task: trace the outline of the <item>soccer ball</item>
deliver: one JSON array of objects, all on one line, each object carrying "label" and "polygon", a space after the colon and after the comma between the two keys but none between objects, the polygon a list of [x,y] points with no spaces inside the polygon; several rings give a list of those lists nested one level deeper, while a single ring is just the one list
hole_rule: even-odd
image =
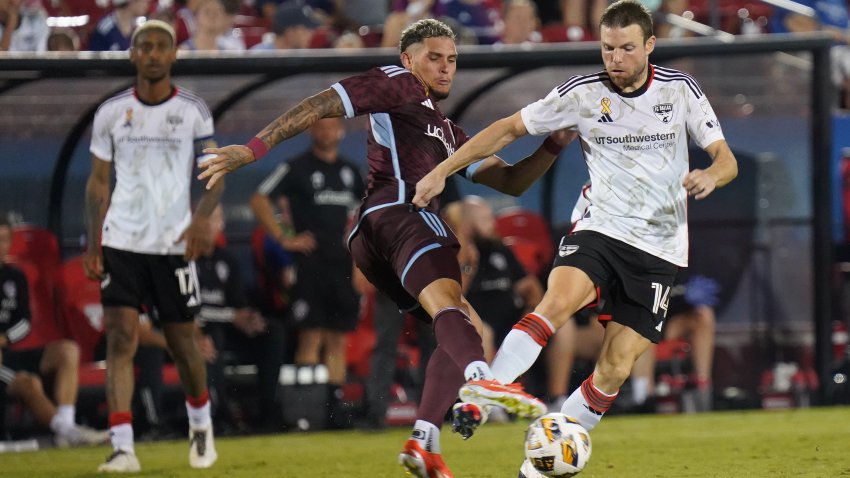
[{"label": "soccer ball", "polygon": [[[527,429],[525,444],[525,453],[527,460],[523,466],[527,469],[529,463],[538,472],[546,477],[553,478],[570,477],[579,473],[586,465],[591,455],[592,448],[589,433],[574,419],[562,413],[550,413],[536,419]],[[525,473],[526,477],[532,473]]]}]

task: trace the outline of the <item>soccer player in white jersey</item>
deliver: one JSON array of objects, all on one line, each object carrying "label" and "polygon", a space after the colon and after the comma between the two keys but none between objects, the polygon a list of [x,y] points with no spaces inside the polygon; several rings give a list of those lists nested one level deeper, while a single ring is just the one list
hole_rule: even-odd
[{"label": "soccer player in white jersey", "polygon": [[[204,147],[213,146],[213,119],[204,101],[192,93],[178,88],[171,83],[171,66],[176,60],[175,32],[170,25],[151,19],[138,28],[132,36],[130,58],[137,71],[136,85],[105,101],[95,115],[91,141],[92,170],[86,186],[86,217],[89,242],[84,261],[86,276],[101,281],[107,348],[107,396],[111,437],[114,452],[98,469],[103,472],[131,472],[141,470],[135,453],[130,405],[133,388],[133,358],[138,343],[139,325],[138,315],[143,304],[152,303],[161,324],[186,394],[186,404],[190,425],[189,464],[195,468],[208,468],[216,461],[204,362],[194,341],[196,326],[193,319],[201,302],[194,259],[211,250],[213,245],[208,233],[210,215],[218,203],[223,187],[219,185],[206,191],[199,201],[193,216],[190,210],[190,187],[194,161],[199,158]],[[116,174],[115,190],[110,193],[110,177],[113,166]]]},{"label": "soccer player in white jersey", "polygon": [[[600,20],[601,51],[605,70],[595,74],[572,77],[542,99],[487,127],[420,181],[413,202],[421,207],[442,190],[446,176],[488,157],[525,134],[542,135],[565,127],[578,132],[593,187],[588,197],[590,206],[571,234],[562,239],[548,281],[548,289],[541,303],[515,326],[504,341],[491,367],[497,380],[511,383],[531,366],[553,333],[578,310],[596,303],[601,290],[611,296],[613,320],[607,324],[601,353],[592,375],[566,401],[560,411],[577,419],[588,431],[594,428],[613,402],[638,356],[661,337],[669,291],[678,268],[687,266],[688,239],[686,209],[688,194],[699,201],[737,176],[737,161],[726,143],[714,111],[696,81],[686,73],[650,65],[648,58],[655,44],[650,13],[636,1],[623,0],[609,6]],[[712,166],[689,171],[687,147],[689,137],[710,154]]]}]

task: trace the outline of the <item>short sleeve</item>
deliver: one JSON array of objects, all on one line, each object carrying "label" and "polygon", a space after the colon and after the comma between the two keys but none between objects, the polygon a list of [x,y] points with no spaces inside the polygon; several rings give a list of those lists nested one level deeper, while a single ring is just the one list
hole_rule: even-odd
[{"label": "short sleeve", "polygon": [[90,151],[93,155],[102,160],[111,162],[113,157],[113,146],[110,128],[111,121],[109,121],[109,109],[101,108],[96,112],[93,123],[91,143],[90,147]]},{"label": "short sleeve", "polygon": [[412,73],[405,69],[397,66],[388,66],[373,69],[363,74],[349,77],[331,86],[340,96],[345,107],[345,118],[351,118],[360,115],[381,112],[388,112],[401,106],[415,101],[420,103],[425,97],[426,89]]},{"label": "short sleeve", "polygon": [[528,105],[521,110],[521,118],[529,134],[536,135],[542,135],[562,129],[574,127],[578,124],[579,116],[578,100],[574,95],[567,93],[562,96],[557,87],[544,98]]},{"label": "short sleeve", "polygon": [[[704,149],[715,141],[725,139],[720,124],[714,111],[708,99],[699,88],[695,81],[691,79],[688,85],[688,107],[687,126],[689,135],[700,148]],[[692,86],[690,82],[694,82]]]}]

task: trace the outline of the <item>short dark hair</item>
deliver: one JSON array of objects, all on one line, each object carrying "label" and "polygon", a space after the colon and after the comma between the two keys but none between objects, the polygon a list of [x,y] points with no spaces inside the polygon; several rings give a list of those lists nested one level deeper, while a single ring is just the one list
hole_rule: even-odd
[{"label": "short dark hair", "polygon": [[600,23],[600,27],[617,28],[625,28],[634,24],[639,26],[642,31],[644,37],[644,41],[648,40],[653,34],[653,25],[651,12],[646,7],[634,0],[620,0],[608,7],[601,16]]},{"label": "short dark hair", "polygon": [[[11,222],[9,218],[9,213],[6,211],[0,211],[0,228],[11,228]],[[0,258],[1,261],[3,259],[1,258]]]},{"label": "short dark hair", "polygon": [[433,19],[424,19],[415,22],[402,31],[399,46],[400,53],[404,53],[411,45],[422,42],[427,38],[433,38],[446,37],[455,40],[456,36],[450,27],[441,21]]}]

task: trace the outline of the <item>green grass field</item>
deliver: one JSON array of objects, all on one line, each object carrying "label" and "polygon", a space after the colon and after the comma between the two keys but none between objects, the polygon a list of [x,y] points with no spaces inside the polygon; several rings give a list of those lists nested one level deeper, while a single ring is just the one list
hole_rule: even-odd
[{"label": "green grass field", "polygon": [[[850,407],[769,412],[756,411],[667,416],[608,416],[592,434],[593,456],[581,477],[735,477],[810,477],[827,478],[850,477]],[[136,449],[144,470],[139,477],[210,477],[232,478],[283,477],[316,478],[328,477],[369,478],[406,476],[396,462],[397,453],[410,430],[401,428],[378,433],[350,431],[274,435],[216,440],[220,459],[212,470],[192,470],[187,465],[187,442],[163,442],[139,444]],[[493,477],[515,478],[523,456],[522,447],[524,423],[486,425],[467,443],[451,433],[443,434],[443,456],[458,478]],[[107,447],[46,451],[0,454],[0,476],[29,478],[98,476],[94,470],[110,451]]]}]

